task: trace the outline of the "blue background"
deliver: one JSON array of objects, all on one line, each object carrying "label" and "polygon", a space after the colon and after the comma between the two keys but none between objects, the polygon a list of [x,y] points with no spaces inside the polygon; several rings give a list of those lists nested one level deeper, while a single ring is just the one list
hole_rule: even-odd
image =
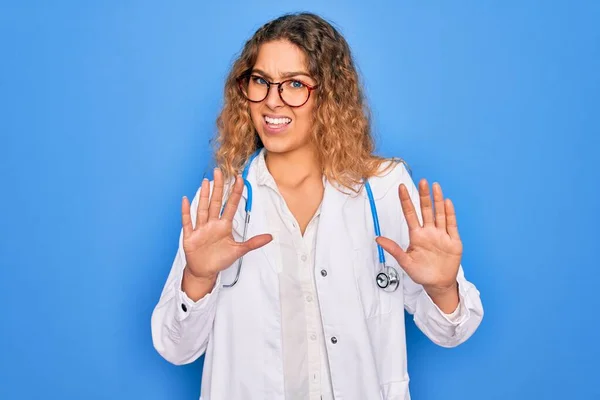
[{"label": "blue background", "polygon": [[208,141],[214,132],[224,77],[244,41],[263,23],[287,11],[313,10],[336,23],[353,48],[373,111],[380,154],[401,156],[411,164],[415,179],[439,180],[456,205],[465,251],[463,263],[468,278],[481,290],[486,316],[477,333],[463,346],[449,350],[434,346],[409,322],[409,369],[414,399],[600,399],[597,362],[600,356],[597,246],[600,203],[597,198],[600,100],[600,3],[595,1],[465,1],[301,2],[118,1],[1,2],[0,11],[0,236],[0,345],[0,399],[198,399],[202,362],[183,367],[170,366],[152,348],[149,319],[174,257],[180,226],[180,196],[192,196],[210,167]]}]

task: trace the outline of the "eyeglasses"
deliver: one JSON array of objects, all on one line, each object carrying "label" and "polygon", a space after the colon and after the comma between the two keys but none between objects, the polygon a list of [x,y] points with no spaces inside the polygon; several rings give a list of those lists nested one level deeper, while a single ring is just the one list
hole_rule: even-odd
[{"label": "eyeglasses", "polygon": [[287,105],[291,107],[299,107],[305,104],[309,100],[311,92],[317,88],[317,85],[310,85],[298,79],[291,79],[280,82],[271,82],[258,75],[251,74],[242,76],[237,80],[240,90],[247,100],[257,103],[265,100],[268,96],[271,86],[276,85],[278,93],[282,101]]}]

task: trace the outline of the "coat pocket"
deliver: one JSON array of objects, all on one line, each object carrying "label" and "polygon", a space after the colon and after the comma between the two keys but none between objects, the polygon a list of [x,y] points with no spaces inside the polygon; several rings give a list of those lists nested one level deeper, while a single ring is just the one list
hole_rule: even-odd
[{"label": "coat pocket", "polygon": [[409,385],[409,380],[408,380],[387,383],[381,386],[382,400],[410,400]]}]

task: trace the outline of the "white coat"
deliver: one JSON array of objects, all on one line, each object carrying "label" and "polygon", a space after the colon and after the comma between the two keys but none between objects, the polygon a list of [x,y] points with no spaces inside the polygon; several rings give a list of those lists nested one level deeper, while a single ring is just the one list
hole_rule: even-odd
[{"label": "white coat", "polygon": [[[407,368],[404,309],[414,316],[415,323],[425,335],[440,346],[453,347],[467,340],[479,326],[484,314],[479,293],[474,285],[466,280],[461,266],[458,276],[461,315],[454,323],[436,306],[420,285],[414,283],[400,268],[394,258],[386,254],[387,263],[402,272],[398,291],[386,292],[376,287],[375,276],[379,266],[372,218],[366,193],[363,189],[359,195],[340,192],[337,185],[326,181],[317,237],[315,267],[315,278],[334,396],[339,400],[410,400]],[[180,290],[185,258],[180,239],[179,248],[166,284],[152,315],[151,327],[154,346],[165,359],[176,365],[191,363],[205,353],[200,400],[284,400],[284,382],[282,353],[281,314],[276,259],[279,250],[274,242],[245,255],[239,282],[232,288],[222,288],[221,284],[233,282],[237,263],[221,272],[211,293],[194,303]],[[418,193],[410,176],[403,164],[399,164],[385,176],[371,178],[370,182],[377,205],[382,235],[393,239],[405,250],[409,242],[407,225],[402,212],[397,189],[400,183],[406,184],[420,216]],[[250,168],[247,179],[254,187],[252,216],[248,229],[248,237],[268,232],[261,194],[256,188],[255,168]],[[243,227],[246,190],[234,220],[234,237],[240,241]],[[198,198],[198,192],[192,203],[191,212],[194,223]]]}]

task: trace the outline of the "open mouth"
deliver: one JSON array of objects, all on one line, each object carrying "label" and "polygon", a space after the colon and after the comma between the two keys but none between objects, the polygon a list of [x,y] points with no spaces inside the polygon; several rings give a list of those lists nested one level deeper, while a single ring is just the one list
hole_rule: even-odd
[{"label": "open mouth", "polygon": [[267,127],[274,130],[280,130],[284,128],[290,124],[292,120],[290,119],[292,118],[284,117],[275,117],[277,118],[266,116],[266,115],[263,117]]}]

